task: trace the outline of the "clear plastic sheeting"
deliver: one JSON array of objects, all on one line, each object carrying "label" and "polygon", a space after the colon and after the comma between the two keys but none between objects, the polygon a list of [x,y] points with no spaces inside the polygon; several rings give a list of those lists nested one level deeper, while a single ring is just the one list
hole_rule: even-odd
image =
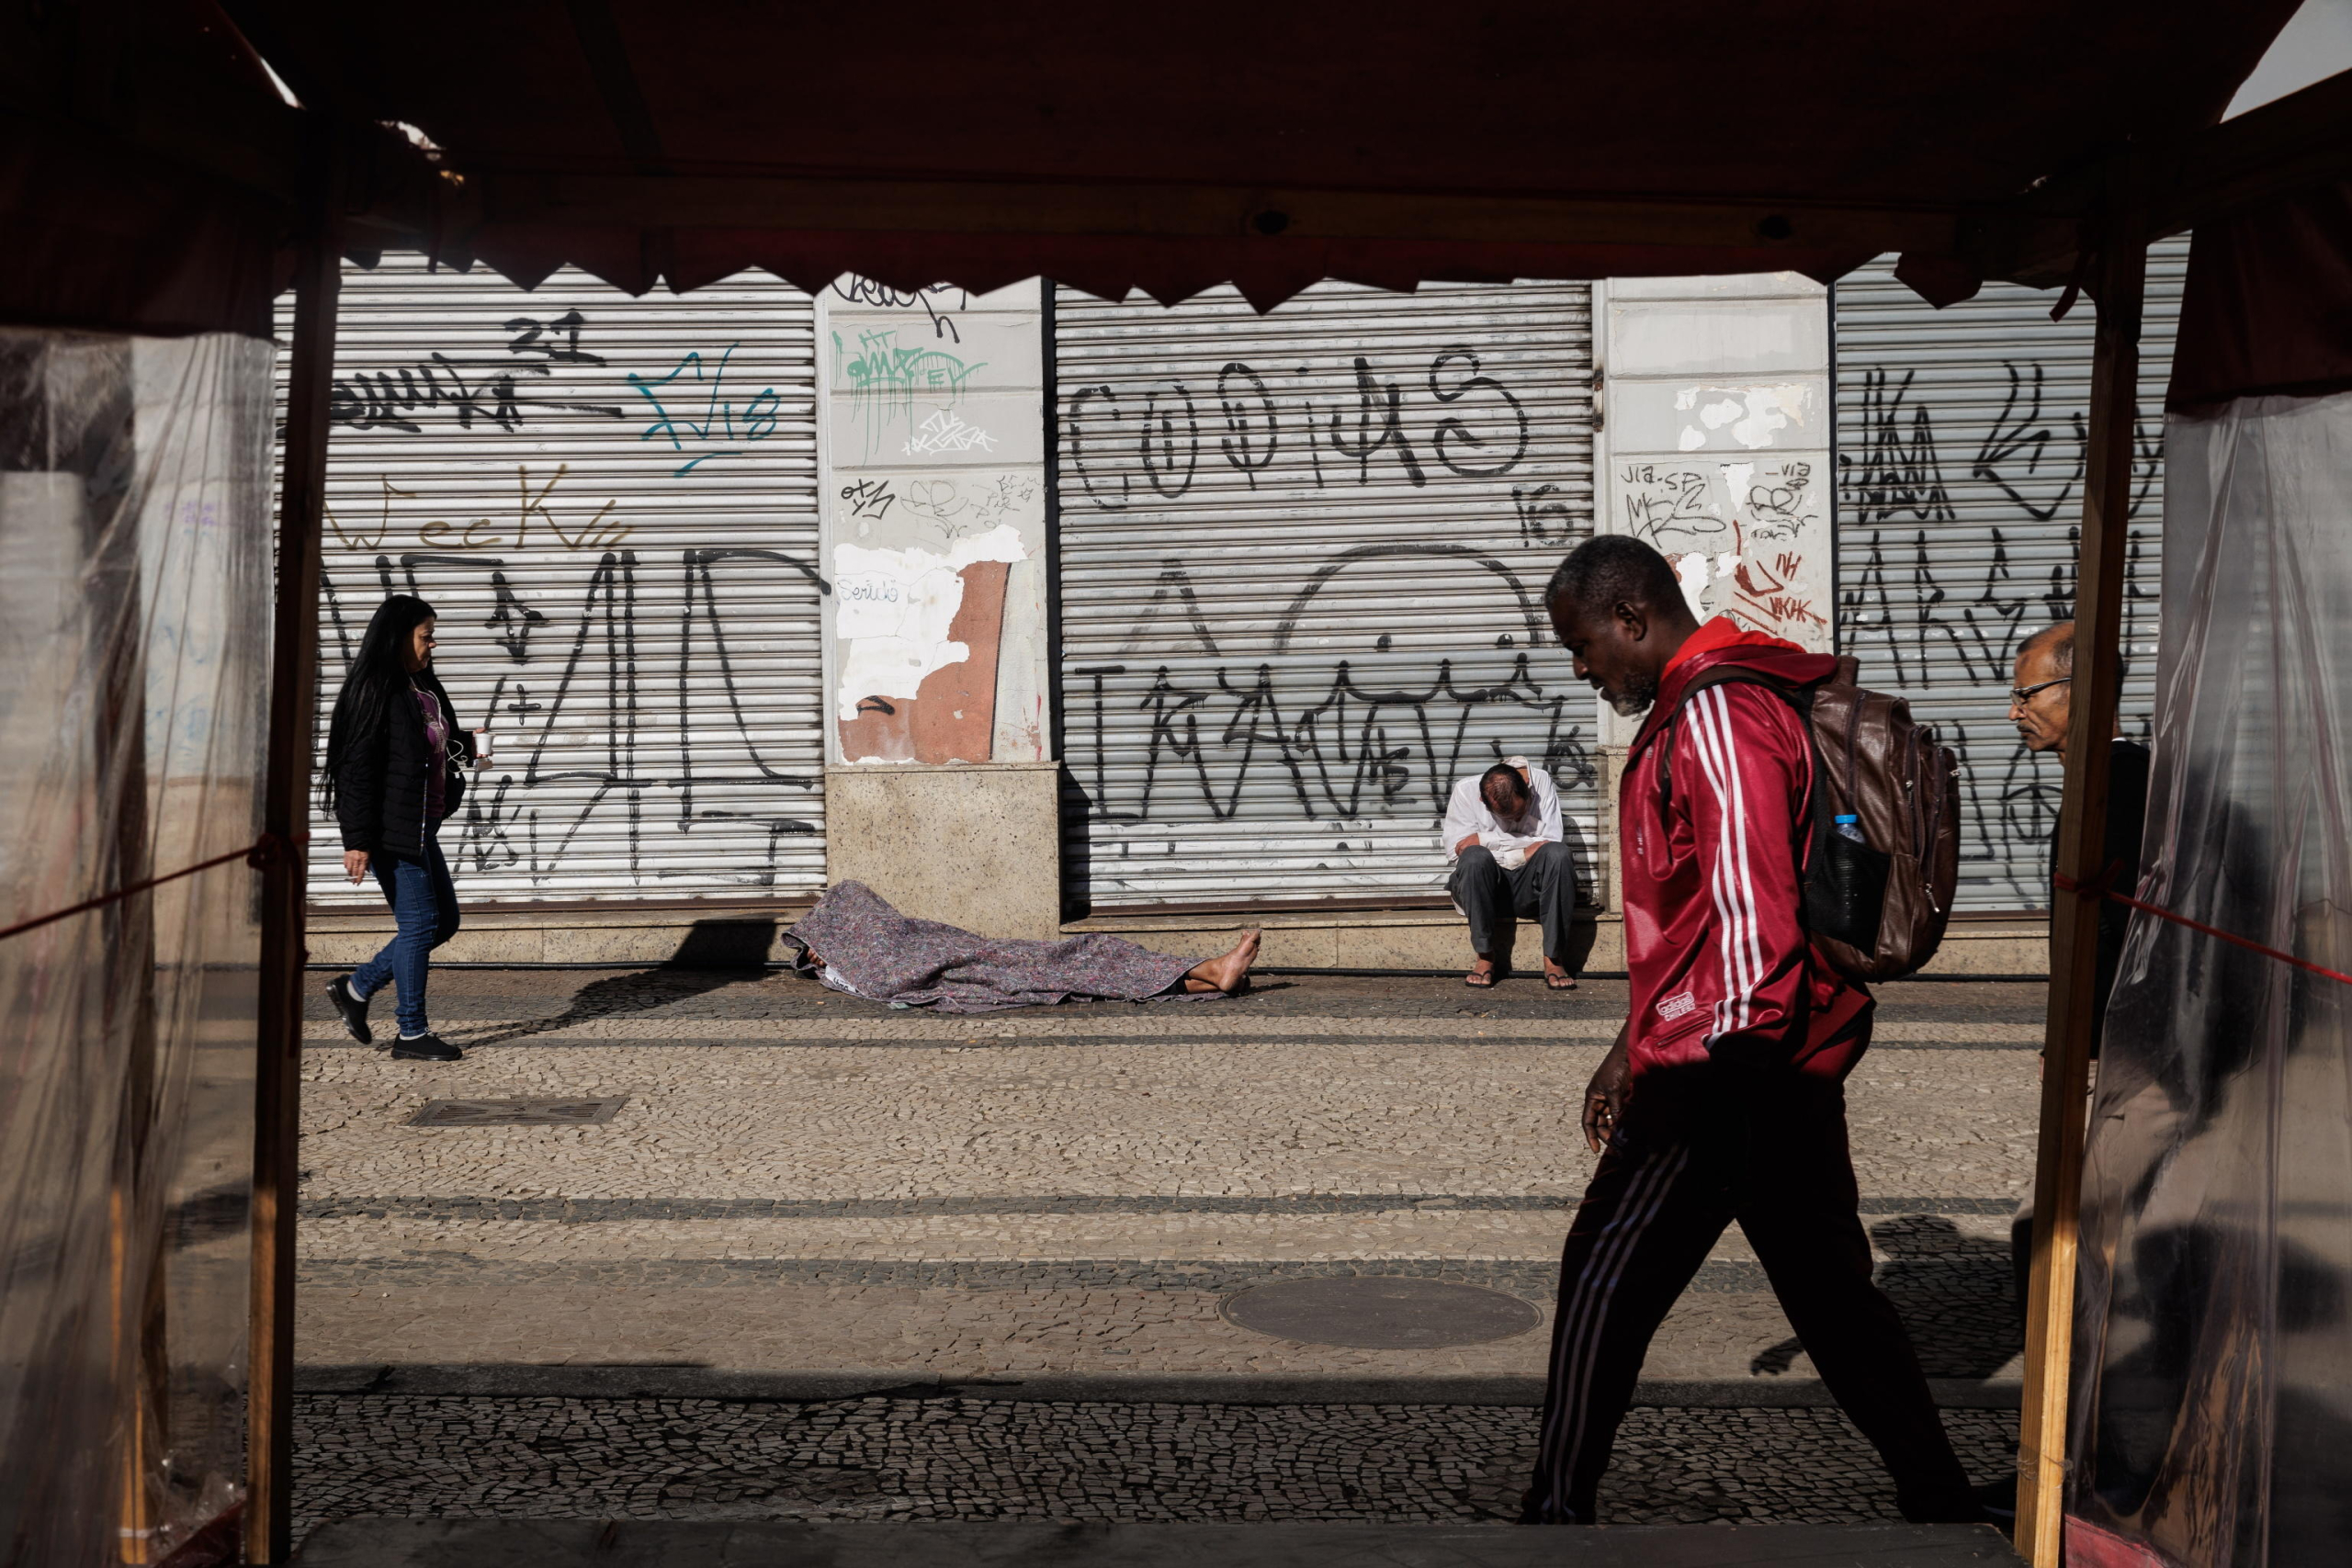
[{"label": "clear plastic sheeting", "polygon": [[[2067,1559],[2085,1565],[2300,1565],[2343,1561],[2352,1533],[2352,987],[2171,923],[2136,914],[2110,1007],[2088,1144],[2078,1286]],[[2352,972],[2352,394],[2313,399],[2249,398],[2168,423],[2162,652],[2143,899],[2324,966]]]},{"label": "clear plastic sheeting", "polygon": [[[0,1562],[51,1568],[159,1561],[238,1503],[243,1485],[259,877],[240,858],[0,941]],[[0,328],[0,926],[11,926],[253,844],[258,835],[268,686],[270,345],[235,335],[165,340]]]}]

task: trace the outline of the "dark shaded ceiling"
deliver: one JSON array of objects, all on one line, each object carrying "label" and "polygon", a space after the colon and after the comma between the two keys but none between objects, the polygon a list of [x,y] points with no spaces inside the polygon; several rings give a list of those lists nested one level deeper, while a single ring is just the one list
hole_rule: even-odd
[{"label": "dark shaded ceiling", "polygon": [[[1327,273],[1397,286],[1425,276],[1624,275],[1789,267],[1831,276],[1885,247],[1929,250],[1966,209],[1997,204],[2128,141],[2164,141],[2212,123],[2294,6],[2289,0],[1984,0],[1965,6],[1861,0],[1693,6],[1199,0],[1180,7],[1011,2],[976,10],[639,0],[417,0],[365,7],[293,0],[228,0],[226,9],[310,107],[418,128],[469,182],[467,197],[438,224],[442,244],[530,280],[571,260],[628,288],[689,287],[757,262],[807,285],[852,268],[899,284],[949,278],[978,287],[1044,272],[1104,293],[1139,285],[1166,299],[1230,279],[1264,302]],[[983,211],[923,212],[933,182],[981,183]],[[1611,227],[1543,204],[1623,197],[1643,220]]]},{"label": "dark shaded ceiling", "polygon": [[2127,136],[2161,137],[2213,122],[2296,0],[1982,0],[1971,6],[1824,0],[1815,3],[1606,6],[1367,0],[1315,5],[1203,0],[1181,6],[1012,3],[966,10],[650,0],[422,0],[363,6],[300,0],[230,0],[228,9],[305,99],[418,126],[466,167],[722,170],[1546,195],[1753,196],[1884,204],[1995,203]]},{"label": "dark shaded ceiling", "polygon": [[[411,0],[367,6],[301,0],[54,0],[0,15],[0,201],[17,231],[43,237],[0,262],[0,298],[19,320],[136,321],[156,330],[256,320],[253,254],[287,243],[308,186],[339,166],[346,248],[419,247],[533,284],[569,262],[630,290],[693,288],[756,265],[811,288],[850,271],[902,288],[946,280],[978,289],[1040,274],[1110,297],[1139,288],[1168,301],[1229,281],[1263,308],[1326,276],[1405,289],[1420,281],[1798,270],[1824,279],[1889,250],[1929,297],[1959,298],[1985,276],[2062,281],[2121,150],[2171,158],[2177,175],[2296,0],[1990,0],[1966,6],[1826,0],[1684,6],[1197,1],[1160,7],[1015,0],[974,11],[656,0]],[[2332,177],[2352,156],[2334,98],[2281,113],[2269,130],[2233,121],[2189,187],[2245,199],[2268,170]],[[291,84],[302,110],[279,103],[259,59]],[[423,154],[382,127],[412,128]]]}]

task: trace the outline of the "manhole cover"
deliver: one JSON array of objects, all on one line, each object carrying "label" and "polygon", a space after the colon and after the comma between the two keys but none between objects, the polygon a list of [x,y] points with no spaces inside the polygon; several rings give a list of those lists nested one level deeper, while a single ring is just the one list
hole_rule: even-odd
[{"label": "manhole cover", "polygon": [[513,1125],[574,1125],[609,1122],[628,1097],[603,1099],[560,1098],[503,1099],[442,1099],[429,1101],[405,1124],[435,1127]]},{"label": "manhole cover", "polygon": [[1236,1325],[1272,1337],[1321,1345],[1379,1348],[1424,1348],[1488,1342],[1527,1332],[1542,1321],[1538,1309],[1515,1296],[1478,1287],[1422,1279],[1351,1276],[1278,1280],[1228,1296],[1220,1310]]}]

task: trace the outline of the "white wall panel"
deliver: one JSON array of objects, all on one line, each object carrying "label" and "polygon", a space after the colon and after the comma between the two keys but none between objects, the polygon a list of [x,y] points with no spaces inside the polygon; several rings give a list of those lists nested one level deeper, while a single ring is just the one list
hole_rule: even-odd
[{"label": "white wall panel", "polygon": [[[1741,625],[1823,650],[1831,643],[1835,567],[1827,498],[1831,412],[1826,290],[1797,274],[1611,279],[1604,287],[1601,360],[1605,381],[1604,528],[1648,542],[1670,560],[1696,615],[1729,616]],[[1602,733],[1614,744],[1629,744],[1642,721],[1606,713]]]}]

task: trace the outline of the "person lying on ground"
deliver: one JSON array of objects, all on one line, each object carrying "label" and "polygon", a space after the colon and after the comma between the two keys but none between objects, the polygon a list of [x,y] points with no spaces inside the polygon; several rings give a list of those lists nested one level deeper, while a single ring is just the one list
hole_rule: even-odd
[{"label": "person lying on ground", "polygon": [[1106,933],[1085,933],[1060,941],[984,937],[942,922],[905,916],[861,882],[846,881],[831,887],[809,914],[785,933],[800,950],[794,967],[836,990],[875,1001],[960,1013],[1056,1003],[1072,999],[1139,1001],[1238,995],[1248,988],[1261,934],[1250,930],[1226,953],[1204,961],[1154,952]]},{"label": "person lying on ground", "polygon": [[1442,831],[1448,856],[1456,863],[1447,886],[1457,908],[1467,917],[1476,960],[1464,980],[1470,987],[1489,988],[1509,972],[1517,918],[1540,919],[1546,988],[1564,991],[1577,987],[1566,959],[1577,877],[1566,845],[1556,789],[1548,772],[1513,756],[1454,784]]}]

